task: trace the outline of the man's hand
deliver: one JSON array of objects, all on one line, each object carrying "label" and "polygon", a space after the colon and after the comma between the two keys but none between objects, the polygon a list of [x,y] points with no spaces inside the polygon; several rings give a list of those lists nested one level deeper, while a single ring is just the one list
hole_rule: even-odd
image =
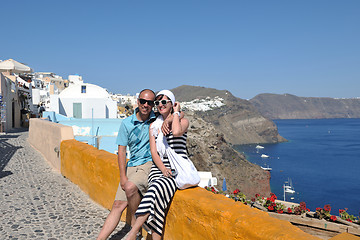
[{"label": "man's hand", "polygon": [[161,127],[161,130],[164,136],[168,135],[170,133],[171,129],[171,122],[169,118],[165,119]]}]

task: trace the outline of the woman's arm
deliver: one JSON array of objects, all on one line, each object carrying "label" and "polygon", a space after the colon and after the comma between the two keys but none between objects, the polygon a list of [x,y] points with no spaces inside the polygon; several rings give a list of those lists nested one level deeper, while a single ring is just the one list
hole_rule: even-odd
[{"label": "woman's arm", "polygon": [[[168,135],[171,131],[171,125],[173,120],[173,116],[172,114],[168,116],[164,121],[161,127],[161,131],[163,132],[164,136]],[[184,118],[185,115],[184,112],[180,111],[180,119]]]},{"label": "woman's arm", "polygon": [[177,137],[182,136],[187,130],[189,125],[189,121],[185,118],[183,118],[181,119],[179,115],[176,113],[180,112],[180,104],[179,102],[175,102],[174,107],[173,105],[174,111],[172,123],[172,129],[171,129],[174,136]]},{"label": "woman's arm", "polygon": [[152,131],[153,131],[151,127],[152,124],[151,123],[149,130],[149,131],[150,151],[152,156],[153,161],[155,164],[163,174],[163,175],[167,177],[171,177],[171,169],[166,168],[157,151],[156,145],[156,141],[154,135],[153,137]]}]

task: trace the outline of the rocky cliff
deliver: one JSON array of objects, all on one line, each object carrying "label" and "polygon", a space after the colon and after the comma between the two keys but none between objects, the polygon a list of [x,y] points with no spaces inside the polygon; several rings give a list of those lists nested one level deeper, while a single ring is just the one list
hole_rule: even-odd
[{"label": "rocky cliff", "polygon": [[221,188],[223,178],[225,177],[227,181],[228,190],[234,190],[238,188],[249,197],[253,197],[257,193],[266,196],[270,194],[270,173],[263,170],[258,166],[247,161],[244,155],[240,154],[232,148],[231,144],[270,143],[275,143],[285,140],[278,134],[276,126],[272,121],[263,117],[248,101],[234,97],[229,91],[201,87],[189,86],[181,86],[172,90],[177,98],[190,121],[190,127],[188,133],[188,149],[190,157],[198,169],[202,171],[211,171],[218,180],[218,188]]},{"label": "rocky cliff", "polygon": [[260,94],[249,101],[257,108],[257,110],[266,117],[272,119],[308,119],[331,118],[360,118],[360,98],[346,99],[323,98],[309,97],[300,97],[289,94],[278,95],[280,94]]},{"label": "rocky cliff", "polygon": [[216,128],[213,124],[206,122],[201,118],[197,116],[195,112],[187,111],[186,116],[190,122],[190,127],[188,133],[188,144],[187,144],[189,156],[199,171],[210,171],[218,180],[218,184],[217,188],[221,190],[223,178],[226,178],[228,190],[232,191],[238,188],[247,196],[252,197],[257,193],[261,194],[263,196],[268,196],[270,193],[270,173],[261,169],[260,167],[247,161],[245,156],[236,151],[228,144],[224,138],[224,134]]}]

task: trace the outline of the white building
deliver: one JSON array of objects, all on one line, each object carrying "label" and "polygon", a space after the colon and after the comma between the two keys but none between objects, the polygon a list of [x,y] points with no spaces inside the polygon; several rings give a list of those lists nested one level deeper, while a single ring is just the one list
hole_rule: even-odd
[{"label": "white building", "polygon": [[82,83],[80,80],[78,84],[71,85],[63,90],[59,95],[50,95],[50,110],[68,117],[81,118],[92,118],[92,116],[95,118],[117,118],[117,103],[111,99],[110,95],[105,89],[93,84],[86,83]]},{"label": "white building", "polygon": [[76,74],[74,75],[70,75],[69,74],[68,79],[70,83],[71,84],[82,84],[83,82],[82,76]]},{"label": "white building", "polygon": [[203,188],[206,187],[211,187],[217,185],[217,178],[212,176],[212,174],[213,173],[209,172],[198,171],[200,178],[201,179],[199,184],[198,185],[198,186]]},{"label": "white building", "polygon": [[35,88],[32,88],[32,97],[33,109],[30,109],[35,113],[37,113],[38,107],[40,104],[44,104],[47,111],[50,107],[50,95],[54,94],[58,94],[64,89],[68,86],[68,80],[63,79],[62,77],[54,73],[50,72],[33,72],[32,84]]},{"label": "white building", "polygon": [[129,94],[125,95],[119,94],[113,95],[114,98],[116,98],[120,105],[121,104],[125,105],[128,104],[133,106],[137,105],[137,97]]}]

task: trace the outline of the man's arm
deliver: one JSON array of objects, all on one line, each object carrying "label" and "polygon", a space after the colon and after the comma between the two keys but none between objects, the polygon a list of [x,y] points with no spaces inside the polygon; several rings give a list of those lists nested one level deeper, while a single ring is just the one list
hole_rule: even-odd
[{"label": "man's arm", "polygon": [[124,146],[118,145],[118,160],[120,175],[120,183],[123,190],[125,185],[125,184],[128,180],[127,176],[126,175],[126,146]]}]

